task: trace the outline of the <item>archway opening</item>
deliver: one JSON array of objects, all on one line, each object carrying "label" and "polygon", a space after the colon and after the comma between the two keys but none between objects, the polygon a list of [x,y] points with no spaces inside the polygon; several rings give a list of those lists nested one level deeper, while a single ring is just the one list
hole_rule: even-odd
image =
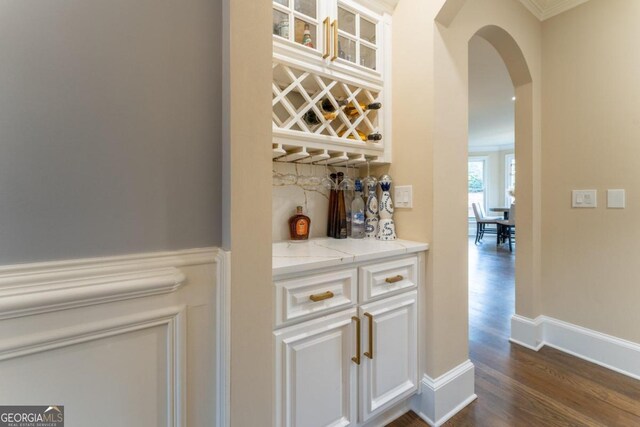
[{"label": "archway opening", "polygon": [[[487,344],[487,328],[491,329],[492,336],[499,336],[499,342],[491,344],[507,349],[510,336],[510,319],[519,309],[530,305],[532,300],[533,192],[533,133],[533,106],[531,73],[521,50],[512,36],[498,26],[491,25],[479,29],[469,41],[469,135],[469,208],[475,201],[481,217],[474,215],[473,237],[469,246],[469,324],[471,353],[480,340]],[[484,181],[478,186],[479,177]]]}]

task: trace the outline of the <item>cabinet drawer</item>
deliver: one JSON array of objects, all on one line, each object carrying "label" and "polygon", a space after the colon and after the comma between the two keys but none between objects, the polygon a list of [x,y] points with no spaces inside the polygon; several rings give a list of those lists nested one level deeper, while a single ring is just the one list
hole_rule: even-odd
[{"label": "cabinet drawer", "polygon": [[417,287],[418,279],[418,259],[414,256],[360,267],[360,276],[359,280],[360,296],[360,302],[366,302],[370,300],[407,290],[412,289]]},{"label": "cabinet drawer", "polygon": [[303,320],[330,312],[348,307],[355,304],[357,285],[357,268],[312,275],[275,282],[276,302],[276,327],[299,320]]}]

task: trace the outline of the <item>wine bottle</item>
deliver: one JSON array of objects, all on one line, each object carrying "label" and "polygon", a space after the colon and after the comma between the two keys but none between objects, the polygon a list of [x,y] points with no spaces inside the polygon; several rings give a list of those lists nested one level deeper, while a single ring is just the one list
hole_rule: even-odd
[{"label": "wine bottle", "polygon": [[329,176],[331,180],[334,184],[330,190],[329,199],[328,215],[327,228],[327,237],[335,237],[335,222],[337,206],[336,201],[336,184],[335,186],[336,174],[334,173]]},{"label": "wine bottle", "polygon": [[[336,118],[337,116],[336,108],[329,98],[325,98],[317,104],[325,120],[330,121]],[[322,120],[318,116],[313,109],[308,110],[303,117],[303,119],[308,125],[315,126],[321,124]],[[340,108],[347,104],[347,102],[343,100],[335,100],[339,108]]]},{"label": "wine bottle", "polygon": [[[362,141],[379,141],[382,139],[382,135],[378,132],[373,133],[368,135],[363,132],[359,130],[356,130],[359,136]],[[356,139],[351,132],[345,137],[348,139],[356,140],[354,139]],[[341,137],[343,137],[347,131],[345,130],[338,135]]]},{"label": "wine bottle", "polygon": [[[363,112],[369,110],[377,110],[381,108],[382,104],[379,102],[373,102],[375,103],[365,104],[360,103],[359,105],[363,111]],[[348,105],[344,110],[345,114],[347,114],[347,116],[355,116],[359,115],[359,111],[357,109],[354,105]]]}]

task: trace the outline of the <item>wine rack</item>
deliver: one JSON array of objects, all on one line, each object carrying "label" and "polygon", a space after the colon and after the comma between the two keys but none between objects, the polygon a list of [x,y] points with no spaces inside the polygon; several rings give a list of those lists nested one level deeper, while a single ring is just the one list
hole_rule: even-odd
[{"label": "wine rack", "polygon": [[[358,81],[347,76],[341,76],[281,58],[274,57],[272,90],[273,158],[276,161],[306,163],[317,163],[341,166],[386,162],[387,137],[384,133],[385,107],[382,87],[366,81]],[[337,111],[334,119],[326,119],[319,104],[327,99]],[[382,139],[377,141],[363,141],[358,132],[367,135],[380,132]],[[379,110],[362,109],[361,104],[367,105],[376,102],[381,102],[383,107]],[[305,118],[310,114],[314,115],[319,123],[311,124]],[[355,109],[356,114],[347,114],[341,104]]]}]

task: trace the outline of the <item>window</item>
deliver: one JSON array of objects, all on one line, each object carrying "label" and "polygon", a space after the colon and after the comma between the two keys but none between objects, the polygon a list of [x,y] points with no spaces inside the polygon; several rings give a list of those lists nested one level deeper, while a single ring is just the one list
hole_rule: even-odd
[{"label": "window", "polygon": [[510,206],[516,199],[510,195],[510,190],[515,189],[515,176],[515,159],[514,154],[506,154],[505,157],[505,205]]},{"label": "window", "polygon": [[485,166],[485,158],[469,158],[468,165],[468,218],[475,218],[472,206],[472,203],[478,203],[486,212],[486,189]]}]

